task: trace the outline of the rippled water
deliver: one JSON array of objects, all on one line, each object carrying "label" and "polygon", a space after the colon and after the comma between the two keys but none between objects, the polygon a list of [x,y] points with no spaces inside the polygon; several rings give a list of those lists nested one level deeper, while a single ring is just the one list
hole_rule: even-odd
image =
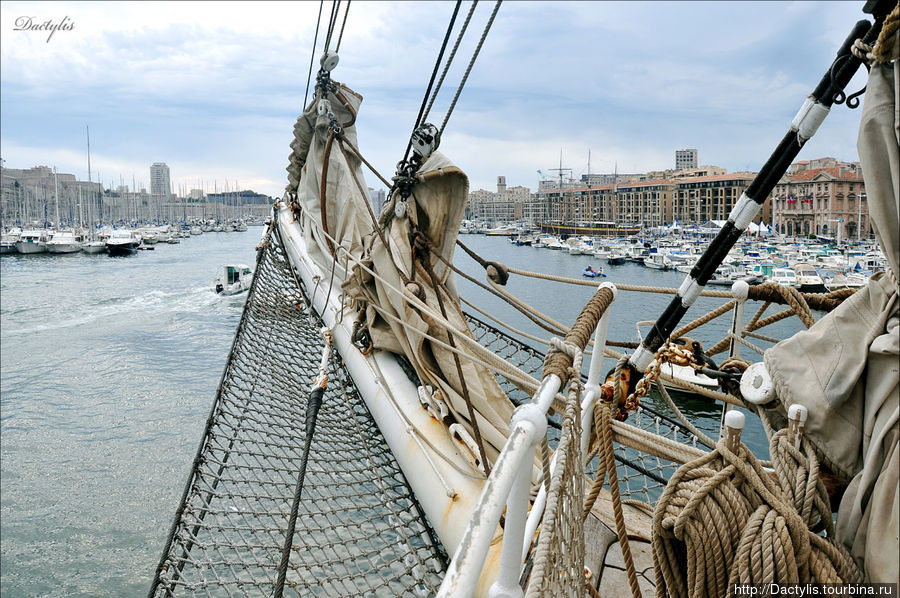
[{"label": "rippled water", "polygon": [[[146,594],[195,454],[243,305],[243,297],[219,298],[209,288],[224,263],[254,263],[260,227],[244,233],[211,233],[122,258],[80,254],[65,256],[3,256],[0,260],[0,483],[0,592],[5,596],[129,596]],[[597,259],[541,249],[511,246],[505,239],[469,235],[461,239],[486,258],[525,269],[579,277],[583,268]],[[588,287],[574,287],[512,276],[506,289],[565,323],[571,323],[593,291]],[[614,306],[610,338],[637,340],[636,320],[655,319],[671,297],[621,292]],[[460,279],[459,290],[489,312],[521,330],[545,338],[549,335],[503,302]],[[612,282],[678,286],[685,275],[629,265],[604,266]],[[683,404],[705,429],[716,429],[719,410],[700,400]],[[456,262],[482,281],[484,271],[459,251]],[[726,316],[709,336],[697,335],[707,345],[720,339],[731,320]],[[691,317],[722,301],[701,299]],[[800,328],[797,322],[782,325],[781,336]]]}]

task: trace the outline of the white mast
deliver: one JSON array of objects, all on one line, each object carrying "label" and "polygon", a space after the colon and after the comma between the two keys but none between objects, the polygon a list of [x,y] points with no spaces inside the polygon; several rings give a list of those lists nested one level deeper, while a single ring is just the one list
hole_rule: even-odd
[{"label": "white mast", "polygon": [[56,203],[56,208],[55,215],[56,223],[55,221],[57,232],[60,228],[59,203],[58,186],[57,171],[56,166],[54,166],[54,183]]}]

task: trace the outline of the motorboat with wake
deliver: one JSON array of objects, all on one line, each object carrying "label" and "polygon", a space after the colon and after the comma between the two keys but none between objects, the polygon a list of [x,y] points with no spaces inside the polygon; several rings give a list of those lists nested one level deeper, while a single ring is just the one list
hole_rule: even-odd
[{"label": "motorboat with wake", "polygon": [[229,296],[245,292],[250,288],[253,276],[250,266],[239,264],[235,265],[225,265],[221,276],[214,281],[212,287],[217,294]]},{"label": "motorboat with wake", "polygon": [[[468,177],[438,146],[452,108],[439,129],[428,121],[430,84],[394,176],[373,173],[390,191],[379,215],[372,211],[356,129],[363,96],[330,77],[339,60],[326,41],[313,96],[294,125],[286,188],[259,247],[253,280],[210,416],[154,576],[150,595],[219,594],[227,595],[586,596],[653,591],[662,596],[724,596],[738,584],[897,583],[899,558],[896,531],[883,523],[896,520],[900,426],[897,421],[898,287],[897,191],[891,177],[900,160],[893,132],[893,85],[887,74],[899,69],[877,61],[877,51],[895,42],[878,36],[893,4],[872,3],[873,19],[858,22],[784,137],[678,289],[645,288],[525,271],[480,256],[457,238],[467,201]],[[893,275],[875,274],[864,289],[805,295],[772,283],[712,290],[705,287],[784,172],[814,132],[868,54],[850,49],[857,43],[874,49],[860,144],[871,213]],[[504,288],[511,276],[593,288],[591,297],[575,321],[565,323],[528,305]],[[485,310],[467,313],[455,280],[467,274],[454,263],[454,253],[485,268],[477,287],[532,318],[550,338],[526,335]],[[717,379],[718,388],[689,388],[722,408],[721,432],[702,431],[685,416],[659,381],[686,385],[664,371],[671,364]],[[606,338],[622,293],[671,293],[672,300],[638,344]],[[701,351],[684,336],[726,314],[732,323],[722,341]],[[808,329],[764,349],[765,325],[792,315]],[[756,456],[741,439],[747,416],[760,418],[771,456]],[[685,325],[680,320],[701,296],[720,304]],[[655,384],[666,413],[656,410],[649,394]],[[326,40],[341,21],[336,6]],[[604,354],[616,362],[611,371],[602,364]],[[786,309],[765,317],[773,304]],[[828,312],[818,323],[812,310]],[[751,363],[748,350],[763,354]]]}]

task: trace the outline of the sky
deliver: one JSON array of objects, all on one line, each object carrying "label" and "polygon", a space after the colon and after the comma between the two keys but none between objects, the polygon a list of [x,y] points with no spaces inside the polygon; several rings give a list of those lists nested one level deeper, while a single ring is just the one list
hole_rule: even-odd
[{"label": "sky", "polygon": [[[789,127],[791,119],[833,61],[836,51],[857,20],[865,18],[862,1],[790,2],[547,2],[508,0],[503,2],[443,133],[440,150],[469,175],[471,189],[495,190],[497,177],[535,190],[541,177],[555,177],[560,164],[576,177],[589,171],[630,173],[673,168],[676,149],[697,148],[700,164],[722,166],[730,172],[759,169]],[[280,197],[283,192],[293,124],[302,109],[311,54],[319,65],[331,3],[325,3],[315,53],[313,49],[320,2],[0,2],[0,154],[6,167],[52,166],[87,180],[86,127],[90,129],[92,178],[112,187],[121,183],[149,188],[149,164],[160,161],[170,166],[173,190],[202,188],[209,192],[238,187]],[[403,155],[455,5],[451,2],[387,2],[351,1],[333,77],[364,96],[356,124],[361,153],[389,180]],[[859,111],[836,105],[814,138],[802,150],[799,160],[825,156],[855,162]],[[479,2],[427,120],[441,124],[495,3]],[[451,39],[451,46],[472,2],[463,2]],[[855,92],[865,84],[863,69],[847,88]],[[28,29],[31,25],[58,24],[56,31]],[[366,184],[379,189],[377,177],[366,171]],[[348,3],[339,5],[339,25]]]}]

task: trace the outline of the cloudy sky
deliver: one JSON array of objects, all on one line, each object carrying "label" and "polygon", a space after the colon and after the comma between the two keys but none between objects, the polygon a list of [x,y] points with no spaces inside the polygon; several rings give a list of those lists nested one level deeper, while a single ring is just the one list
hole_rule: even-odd
[{"label": "cloudy sky", "polygon": [[[540,169],[547,175],[562,162],[576,177],[588,171],[605,172],[639,172],[673,167],[675,149],[698,148],[701,162],[736,170],[758,170],[782,135],[802,102],[831,64],[836,50],[862,13],[863,2],[530,2],[504,1],[444,134],[441,149],[469,175],[472,188],[494,189],[497,175],[506,175],[508,184],[536,188]],[[37,2],[1,2],[0,22],[0,151],[6,167],[23,168],[44,164],[87,178],[85,127],[90,126],[92,170],[106,185],[124,183],[148,187],[150,163],[167,161],[176,187],[248,187],[270,195],[281,195],[293,123],[301,109],[320,2]],[[365,96],[357,125],[362,153],[389,178],[403,153],[454,6],[453,2],[380,2],[351,2],[334,77]],[[838,105],[800,156],[857,160],[856,139],[859,113]],[[494,3],[481,2],[428,120],[441,122]],[[56,32],[24,29],[30,16],[32,24],[64,23]],[[466,1],[460,10],[457,30],[472,3]],[[849,86],[854,92],[865,83],[861,74]],[[367,174],[368,185],[375,187],[378,179]],[[323,28],[315,55],[322,52]]]}]

